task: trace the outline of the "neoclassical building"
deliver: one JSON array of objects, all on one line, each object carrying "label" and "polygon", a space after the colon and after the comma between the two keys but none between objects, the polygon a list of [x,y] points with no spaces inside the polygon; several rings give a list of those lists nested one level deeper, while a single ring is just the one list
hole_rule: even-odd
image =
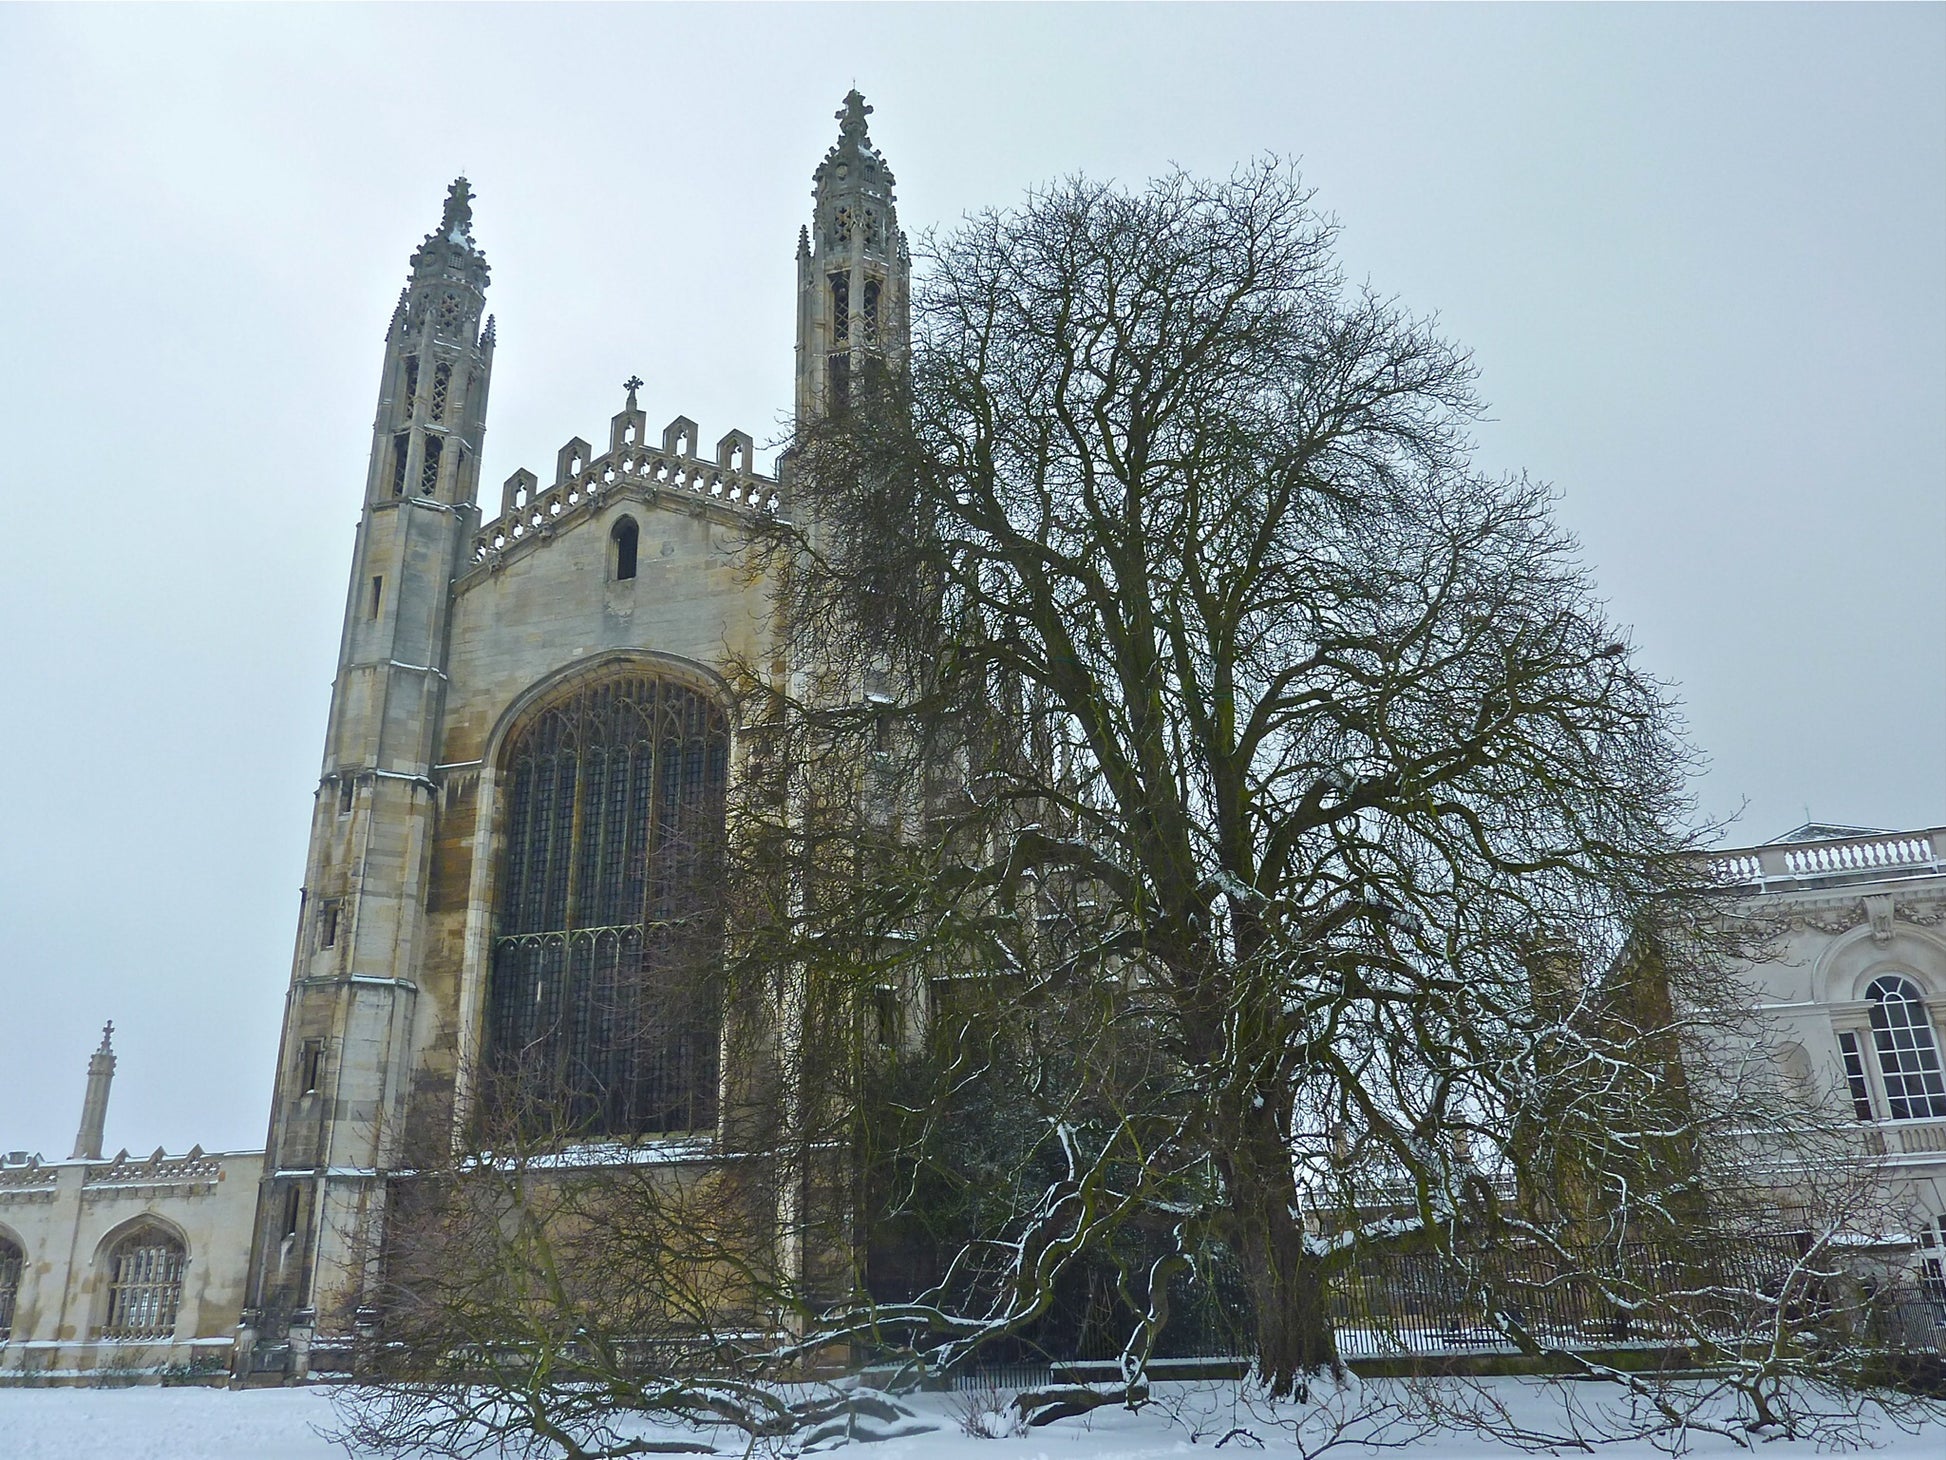
[{"label": "neoclassical building", "polygon": [[[697,423],[681,415],[654,429],[632,382],[601,446],[575,436],[559,449],[549,481],[517,470],[483,512],[477,478],[495,346],[486,257],[473,237],[469,185],[459,179],[420,249],[389,327],[318,790],[248,1277],[242,1334],[253,1372],[298,1375],[333,1363],[382,1240],[387,1177],[464,1112],[479,1080],[537,1069],[551,1074],[576,1129],[599,1136],[686,1138],[705,1160],[720,1106],[719,1022],[707,1003],[658,981],[699,860],[722,831],[725,789],[740,752],[721,666],[771,662],[764,640],[769,591],[737,551],[746,516],[788,510],[788,484],[756,470],[750,435],[733,429],[705,448]],[[892,172],[867,135],[867,105],[853,91],[838,114],[840,135],[816,170],[813,216],[797,240],[796,409],[801,417],[843,394],[863,354],[900,352],[907,336],[909,257],[895,214]]]},{"label": "neoclassical building", "polygon": [[1719,852],[1714,857],[1716,878],[1736,908],[1768,934],[1764,956],[1743,969],[1743,981],[1772,1041],[1771,1053],[1800,1094],[1855,1128],[1854,1159],[1882,1183],[1902,1229],[1889,1234],[1937,1298],[1946,1299],[1946,1041],[1946,826],[1905,832],[1811,824],[1762,845]]}]

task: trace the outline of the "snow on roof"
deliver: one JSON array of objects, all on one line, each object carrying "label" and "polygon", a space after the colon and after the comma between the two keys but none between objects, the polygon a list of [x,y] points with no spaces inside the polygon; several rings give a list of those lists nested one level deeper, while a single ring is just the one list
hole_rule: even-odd
[{"label": "snow on roof", "polygon": [[1887,835],[1894,834],[1893,829],[1809,822],[1761,844],[1767,846],[1784,845],[1847,839],[1853,837]]}]

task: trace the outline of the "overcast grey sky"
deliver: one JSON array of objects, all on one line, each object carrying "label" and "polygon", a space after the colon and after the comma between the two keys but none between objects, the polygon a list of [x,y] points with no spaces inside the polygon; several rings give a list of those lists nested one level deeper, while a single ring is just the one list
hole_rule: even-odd
[{"label": "overcast grey sky", "polygon": [[1711,814],[1749,806],[1732,839],[1755,842],[1813,817],[1908,828],[1946,820],[1946,8],[949,7],[0,9],[0,464],[10,545],[0,591],[0,1145],[66,1156],[99,1023],[115,1018],[120,1059],[108,1148],[260,1146],[386,320],[452,175],[470,174],[500,332],[482,482],[549,464],[570,435],[599,440],[634,371],[650,414],[774,439],[790,398],[795,239],[840,97],[855,82],[869,97],[912,233],[1073,170],[1137,182],[1173,163],[1215,173],[1261,151],[1294,156],[1342,226],[1345,262],[1473,347],[1493,410],[1482,458],[1551,480],[1602,588],[1653,668],[1681,686]]}]

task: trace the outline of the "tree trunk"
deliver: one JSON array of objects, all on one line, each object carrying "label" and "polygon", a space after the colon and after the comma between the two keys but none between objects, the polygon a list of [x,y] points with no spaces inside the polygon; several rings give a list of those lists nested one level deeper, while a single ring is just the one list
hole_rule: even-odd
[{"label": "tree trunk", "polygon": [[1301,1222],[1293,1213],[1295,1197],[1288,1146],[1268,1105],[1248,1110],[1237,1124],[1240,1138],[1222,1160],[1230,1199],[1231,1237],[1252,1300],[1256,1362],[1260,1378],[1273,1397],[1302,1397],[1305,1378],[1322,1373],[1342,1374],[1329,1312],[1325,1261],[1306,1250]]}]

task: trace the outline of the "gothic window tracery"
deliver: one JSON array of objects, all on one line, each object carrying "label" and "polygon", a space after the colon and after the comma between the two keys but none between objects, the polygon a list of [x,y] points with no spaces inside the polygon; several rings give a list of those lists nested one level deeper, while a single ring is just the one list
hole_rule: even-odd
[{"label": "gothic window tracery", "polygon": [[6,1341],[11,1335],[20,1282],[24,1266],[24,1253],[20,1247],[4,1236],[0,1236],[0,1342]]},{"label": "gothic window tracery", "polygon": [[713,980],[721,944],[714,873],[722,835],[728,754],[727,720],[714,700],[677,680],[637,670],[582,687],[541,712],[516,738],[506,754],[507,818],[489,985],[488,1076],[531,1124],[563,1126],[585,1135],[704,1130],[715,1123],[717,1028]]},{"label": "gothic window tracery", "polygon": [[879,326],[881,285],[877,279],[866,280],[863,292],[862,302],[863,334],[868,343],[876,342]]},{"label": "gothic window tracery", "polygon": [[435,421],[444,420],[449,391],[452,369],[450,363],[442,362],[436,365],[429,406],[429,417]]},{"label": "gothic window tracery", "polygon": [[1917,987],[1909,979],[1887,974],[1874,980],[1866,991],[1871,1003],[1871,1027],[1890,1119],[1897,1120],[1946,1117],[1946,1075],[1942,1074],[1939,1052],[1929,1013]]},{"label": "gothic window tracery", "polygon": [[832,309],[832,328],[834,341],[844,342],[849,339],[850,319],[849,274],[835,273],[830,278]]},{"label": "gothic window tracery", "polygon": [[157,1341],[172,1338],[176,1324],[186,1263],[184,1247],[174,1236],[156,1227],[144,1226],[124,1236],[111,1250],[108,1261],[110,1280],[102,1338]]},{"label": "gothic window tracery", "polygon": [[436,495],[444,439],[428,433],[425,442],[419,487],[420,495],[428,497]]},{"label": "gothic window tracery", "polygon": [[841,206],[834,210],[831,221],[828,243],[832,246],[848,242],[852,239],[854,224],[851,209],[846,206]]},{"label": "gothic window tracery", "polygon": [[437,307],[436,318],[437,325],[440,330],[447,333],[453,333],[457,331],[463,312],[460,296],[455,292],[448,291],[442,296]]}]

